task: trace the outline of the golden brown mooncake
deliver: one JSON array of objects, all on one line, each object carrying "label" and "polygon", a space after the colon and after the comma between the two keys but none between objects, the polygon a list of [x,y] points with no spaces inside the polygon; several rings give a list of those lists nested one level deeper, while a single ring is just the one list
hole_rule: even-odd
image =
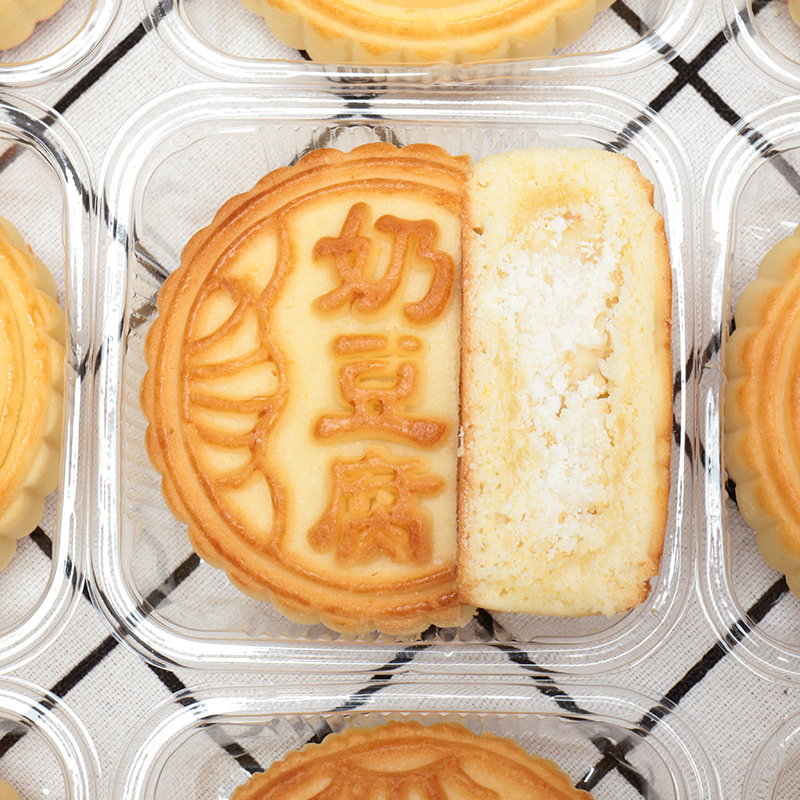
[{"label": "golden brown mooncake", "polygon": [[668,515],[672,424],[671,271],[663,220],[653,206],[653,187],[631,159],[616,153],[584,148],[532,148],[487,156],[474,166],[468,184],[468,204],[462,262],[462,442],[459,513],[458,579],[461,601],[493,610],[563,616],[621,613],[645,600],[660,563]]},{"label": "golden brown mooncake", "polygon": [[0,50],[14,47],[26,40],[32,33],[36,24],[54,15],[63,5],[65,0],[0,0]]},{"label": "golden brown mooncake", "polygon": [[370,0],[241,0],[248,9],[264,17],[270,29],[278,39],[296,49],[304,50],[316,61],[356,63],[449,62],[455,63],[546,56],[555,48],[567,46],[584,34],[597,14],[612,4],[613,0],[443,0],[426,5],[416,0],[391,0],[381,3]]},{"label": "golden brown mooncake", "polygon": [[60,475],[60,455],[63,407],[65,320],[63,312],[57,303],[54,279],[42,262],[32,253],[11,223],[0,218],[0,570],[12,559],[18,539],[32,532],[41,521],[46,497],[57,487]]},{"label": "golden brown mooncake", "polygon": [[592,800],[589,793],[575,788],[568,775],[554,762],[528,753],[513,740],[488,733],[477,735],[460,725],[441,723],[428,726],[413,722],[393,722],[371,729],[349,729],[327,736],[321,744],[310,744],[290,754],[234,791],[231,800],[296,800],[315,797],[335,797],[344,800],[366,797],[365,790],[369,786],[369,797],[414,798],[421,800],[464,800],[471,798],[506,800]]},{"label": "golden brown mooncake", "polygon": [[798,25],[800,25],[800,0],[789,0],[788,2],[789,12],[791,16],[793,21]]},{"label": "golden brown mooncake", "polygon": [[756,531],[758,548],[768,565],[785,574],[790,589],[800,597],[800,231],[799,227],[793,235],[783,238],[764,256],[755,279],[744,289],[736,305],[735,314],[736,327],[727,343],[724,365],[726,380],[723,409],[725,466],[736,485],[736,499],[744,520]]},{"label": "golden brown mooncake", "polygon": [[13,786],[5,781],[0,779],[0,800],[20,800],[20,796]]},{"label": "golden brown mooncake", "polygon": [[431,625],[461,625],[471,614],[457,605],[455,580],[460,251],[463,189],[468,161],[428,145],[394,146],[375,142],[344,153],[330,149],[315,150],[293,166],[272,171],[250,191],[231,199],[185,247],[180,265],[158,293],[158,315],[145,342],[148,371],[142,384],[141,405],[149,423],[145,442],[152,462],[162,476],[162,493],[175,516],[186,523],[195,551],[210,564],[225,569],[232,582],[250,596],[271,601],[289,618],[348,632],[382,631],[396,636],[418,632]]}]

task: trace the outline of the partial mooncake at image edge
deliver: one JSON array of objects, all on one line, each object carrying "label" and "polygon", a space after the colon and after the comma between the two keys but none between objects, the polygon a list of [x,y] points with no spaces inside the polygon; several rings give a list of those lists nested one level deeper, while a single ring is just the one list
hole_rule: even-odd
[{"label": "partial mooncake at image edge", "polygon": [[60,458],[63,416],[65,316],[57,301],[53,276],[27,246],[18,232],[8,221],[0,218],[0,569],[6,567],[15,552],[17,540],[33,531],[42,519],[46,497],[58,486],[61,464]]},{"label": "partial mooncake at image edge", "polygon": [[800,25],[800,0],[788,0],[788,6],[790,15],[793,21],[798,25]]},{"label": "partial mooncake at image edge", "polygon": [[799,227],[792,235],[784,238],[769,250],[759,265],[757,276],[743,291],[735,307],[735,328],[726,345],[724,367],[726,378],[723,409],[725,466],[736,487],[736,499],[743,518],[756,532],[758,548],[767,563],[785,575],[790,589],[800,597],[800,231]]},{"label": "partial mooncake at image edge", "polygon": [[8,49],[17,46],[30,37],[36,24],[54,15],[63,5],[66,0],[0,0],[0,50]]},{"label": "partial mooncake at image edge", "polygon": [[396,635],[416,633],[431,625],[462,625],[472,614],[457,604],[455,576],[461,225],[467,162],[430,145],[394,146],[375,142],[346,153],[329,149],[315,150],[293,166],[274,170],[248,192],[226,202],[209,226],[190,239],[178,268],[158,292],[158,316],[146,338],[147,367],[140,400],[149,424],[145,440],[152,463],[163,476],[162,493],[176,517],[187,524],[193,548],[208,563],[226,570],[232,582],[248,595],[270,601],[289,618],[346,632],[381,631]]},{"label": "partial mooncake at image edge", "polygon": [[598,13],[612,4],[613,0],[447,0],[432,4],[392,1],[380,3],[369,0],[241,0],[248,9],[264,17],[270,30],[279,40],[296,49],[306,51],[314,61],[357,63],[447,62],[481,61],[540,57],[573,43],[585,33]]},{"label": "partial mooncake at image edge", "polygon": [[454,800],[462,798],[501,798],[505,800],[591,800],[591,794],[576,788],[567,774],[552,761],[529,753],[511,739],[489,733],[475,734],[460,725],[443,723],[424,725],[413,722],[392,722],[372,729],[352,728],[329,735],[319,744],[310,744],[291,753],[235,790],[230,800],[291,800],[315,797],[360,798],[369,786],[369,797],[416,798],[423,800]]},{"label": "partial mooncake at image edge", "polygon": [[458,578],[461,601],[493,610],[563,616],[614,615],[644,602],[659,568],[668,517],[672,428],[671,271],[663,220],[653,206],[653,187],[630,158],[605,151],[576,148],[532,148],[485,157],[475,165],[470,178],[462,268],[462,408],[463,448],[460,477]]},{"label": "partial mooncake at image edge", "polygon": [[0,778],[0,800],[20,800],[20,796],[13,786]]}]

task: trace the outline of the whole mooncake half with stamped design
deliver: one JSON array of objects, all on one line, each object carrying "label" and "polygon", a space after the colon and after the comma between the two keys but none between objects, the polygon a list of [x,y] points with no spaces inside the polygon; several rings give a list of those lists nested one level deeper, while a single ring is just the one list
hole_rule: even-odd
[{"label": "whole mooncake half with stamped design", "polygon": [[147,369],[140,400],[149,424],[145,441],[170,509],[187,526],[193,547],[206,562],[225,569],[232,582],[250,596],[270,601],[289,618],[352,633],[376,630],[399,636],[416,633],[432,625],[461,625],[473,614],[457,602],[455,567],[462,205],[468,160],[428,145],[395,146],[375,142],[345,153],[329,149],[314,150],[295,165],[273,171],[248,192],[231,199],[187,245],[179,268],[167,280],[158,295],[158,316],[146,338]]},{"label": "whole mooncake half with stamped design", "polygon": [[592,800],[588,792],[576,789],[568,775],[553,761],[529,753],[512,739],[488,733],[476,734],[461,725],[450,723],[426,725],[414,722],[391,722],[371,729],[351,728],[329,735],[319,744],[310,744],[291,753],[262,773],[258,773],[234,791],[231,800],[298,800],[315,797],[335,797],[344,800],[371,797],[431,800]]},{"label": "whole mooncake half with stamped design", "polygon": [[10,222],[0,217],[0,569],[6,567],[15,552],[17,540],[31,533],[42,519],[46,497],[56,489],[60,478],[64,388],[65,316],[57,302],[55,281],[45,265],[36,257]]},{"label": "whole mooncake half with stamped design", "polygon": [[246,7],[263,17],[276,37],[293,48],[305,51],[316,61],[372,64],[414,62],[470,62],[540,57],[573,43],[585,33],[598,13],[612,4],[613,0],[442,0],[425,4],[416,0],[259,0],[241,0]]},{"label": "whole mooncake half with stamped design", "polygon": [[736,501],[746,522],[755,530],[759,551],[768,564],[785,575],[790,589],[800,597],[800,226],[793,234],[778,241],[762,259],[755,279],[743,289],[735,309],[736,327],[726,345],[724,367],[726,379],[723,408],[725,465],[736,486]]}]

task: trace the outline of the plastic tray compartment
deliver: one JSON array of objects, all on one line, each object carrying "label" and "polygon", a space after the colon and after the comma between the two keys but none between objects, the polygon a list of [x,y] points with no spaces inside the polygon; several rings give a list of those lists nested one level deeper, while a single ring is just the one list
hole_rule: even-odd
[{"label": "plastic tray compartment", "polygon": [[800,790],[800,715],[792,714],[785,717],[768,736],[758,750],[749,767],[745,777],[743,795],[744,800],[790,800],[797,797]]},{"label": "plastic tray compartment", "polygon": [[50,269],[56,280],[60,305],[67,308],[68,340],[66,362],[65,417],[60,489],[48,498],[44,517],[36,533],[19,541],[15,557],[0,575],[0,673],[39,653],[65,625],[83,586],[85,504],[84,479],[89,392],[90,294],[92,239],[91,197],[92,186],[87,156],[71,128],[52,110],[16,95],[0,92],[0,214],[12,222]]},{"label": "plastic tray compartment", "polygon": [[702,356],[703,373],[699,412],[701,447],[704,458],[703,488],[704,496],[705,544],[700,553],[700,588],[706,613],[719,637],[730,645],[735,656],[764,676],[796,682],[800,679],[800,630],[797,625],[800,600],[787,591],[783,577],[764,563],[756,547],[755,536],[742,518],[734,501],[736,488],[728,482],[724,466],[722,431],[722,400],[725,341],[740,292],[755,276],[761,259],[776,241],[791,234],[800,221],[800,103],[796,98],[767,106],[744,119],[724,138],[712,157],[705,186],[705,266],[703,282]]},{"label": "plastic tray compartment", "polygon": [[689,0],[626,0],[616,8],[602,11],[586,34],[571,46],[554,52],[551,57],[497,62],[427,65],[338,65],[307,62],[301,53],[280,43],[268,29],[265,22],[234,0],[213,0],[204,4],[180,0],[141,0],[149,24],[156,29],[167,53],[196,73],[221,80],[258,81],[292,77],[295,81],[312,76],[342,76],[379,82],[398,77],[421,81],[461,81],[529,75],[533,73],[580,75],[590,78],[600,75],[625,73],[651,65],[673,55],[693,29],[703,4]]},{"label": "plastic tray compartment", "polygon": [[619,148],[634,158],[656,187],[656,204],[665,216],[673,269],[674,428],[669,519],[661,571],[645,604],[617,618],[555,619],[517,614],[480,615],[466,628],[434,632],[424,637],[430,656],[457,667],[467,658],[496,670],[506,657],[490,644],[514,643],[531,650],[538,664],[583,672],[605,671],[639,660],[669,636],[691,591],[694,570],[692,515],[694,422],[692,220],[688,167],[679,141],[650,111],[618,94],[592,87],[544,87],[534,92],[488,90],[407,92],[398,97],[377,93],[358,103],[351,93],[303,92],[219,84],[185,88],[168,94],[146,107],[117,137],[104,164],[104,200],[111,231],[100,237],[102,298],[101,350],[96,383],[98,415],[92,530],[92,566],[98,604],[124,639],[154,661],[207,668],[284,669],[325,658],[331,668],[367,668],[391,659],[398,643],[381,636],[341,637],[323,628],[290,624],[268,604],[250,600],[230,585],[223,571],[197,564],[183,526],[168,513],[160,493],[160,478],[149,463],[144,444],[146,424],[139,405],[140,384],[146,368],[142,350],[161,282],[179,263],[180,252],[192,234],[205,226],[225,199],[251,187],[269,170],[292,163],[306,149],[327,145],[347,151],[358,144],[381,139],[397,143],[428,142],[474,157],[531,145],[564,145]]},{"label": "plastic tray compartment", "polygon": [[83,724],[62,700],[45,690],[26,682],[0,678],[0,778],[14,786],[23,798],[45,797],[64,798],[71,800],[93,800],[98,797],[99,763],[94,746]]},{"label": "plastic tray compartment", "polygon": [[66,79],[80,70],[87,69],[98,60],[120,17],[121,0],[67,0],[62,8],[50,18],[37,24],[30,37],[15,47],[0,51],[0,86],[21,87],[37,85],[49,81]]},{"label": "plastic tray compartment", "polygon": [[794,88],[800,88],[800,29],[790,16],[787,2],[766,2],[762,0],[720,0],[722,13],[727,27],[727,36],[744,60],[762,74],[773,80]]},{"label": "plastic tray compartment", "polygon": [[370,728],[392,720],[414,720],[429,725],[440,721],[464,725],[475,733],[488,732],[511,738],[527,750],[556,761],[579,787],[590,789],[595,799],[714,800],[722,796],[714,767],[688,721],[681,714],[638,693],[608,687],[541,681],[466,684],[455,689],[444,683],[407,682],[398,676],[390,683],[370,684],[362,688],[323,682],[304,692],[285,687],[209,688],[181,693],[149,712],[128,738],[112,786],[112,796],[120,800],[160,800],[186,793],[199,799],[229,797],[233,789],[289,752],[346,727]]}]

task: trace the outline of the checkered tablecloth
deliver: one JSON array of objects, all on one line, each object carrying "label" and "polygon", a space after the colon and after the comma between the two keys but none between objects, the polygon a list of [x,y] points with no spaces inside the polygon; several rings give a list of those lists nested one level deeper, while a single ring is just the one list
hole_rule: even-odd
[{"label": "checkered tablecloth", "polygon": [[[678,708],[699,733],[720,776],[723,798],[740,798],[747,768],[757,751],[787,713],[800,712],[800,674],[773,680],[760,674],[736,656],[737,642],[749,636],[751,627],[771,618],[794,628],[788,639],[800,642],[800,602],[787,592],[782,577],[753,561],[742,569],[747,573],[749,604],[746,615],[724,635],[709,624],[696,588],[671,637],[637,664],[597,679],[640,688],[649,696]],[[719,142],[732,133],[762,148],[751,128],[740,126],[740,120],[799,92],[790,64],[787,71],[764,66],[758,53],[740,42],[735,0],[684,0],[701,4],[698,21],[667,58],[655,60],[646,70],[597,78],[597,84],[622,92],[649,106],[676,132],[690,156],[695,193],[697,279],[700,284],[708,245],[703,223],[705,175]],[[258,674],[203,673],[180,667],[170,669],[152,666],[118,640],[84,589],[68,625],[51,645],[31,661],[9,671],[8,677],[27,680],[64,699],[85,725],[97,749],[102,773],[101,798],[116,770],[124,740],[134,722],[172,693],[208,682],[230,684],[263,680]],[[111,38],[94,64],[62,81],[8,91],[37,99],[53,108],[75,128],[90,156],[96,178],[112,138],[131,113],[162,92],[202,80],[196,69],[183,67],[150,27],[140,4],[131,0],[123,8]],[[800,32],[791,25],[785,0],[756,0],[748,12],[777,51],[800,61]],[[597,20],[588,37],[589,45],[618,37],[625,28],[639,32],[644,26],[634,5],[619,0]],[[40,530],[21,544],[19,557],[36,569],[44,568],[51,554],[47,519]],[[398,645],[398,655],[379,671],[387,681],[405,679],[406,671],[396,669],[424,659],[424,652]],[[734,540],[745,542],[750,535],[730,500],[726,508]],[[0,197],[15,190],[13,164],[0,161]],[[273,676],[278,682],[302,686],[315,681],[313,671]],[[12,757],[19,738],[0,735],[0,778],[4,759]],[[524,657],[509,649],[508,663],[523,678],[528,674]],[[697,328],[700,340],[708,311],[698,288]],[[711,337],[698,343],[700,354],[715,354],[720,343]],[[696,524],[697,550],[703,550],[704,524]],[[703,465],[700,457],[695,464],[699,475]],[[237,5],[230,14],[246,14]],[[354,680],[354,697],[358,697],[358,680]],[[592,79],[581,73],[582,84]]]}]

